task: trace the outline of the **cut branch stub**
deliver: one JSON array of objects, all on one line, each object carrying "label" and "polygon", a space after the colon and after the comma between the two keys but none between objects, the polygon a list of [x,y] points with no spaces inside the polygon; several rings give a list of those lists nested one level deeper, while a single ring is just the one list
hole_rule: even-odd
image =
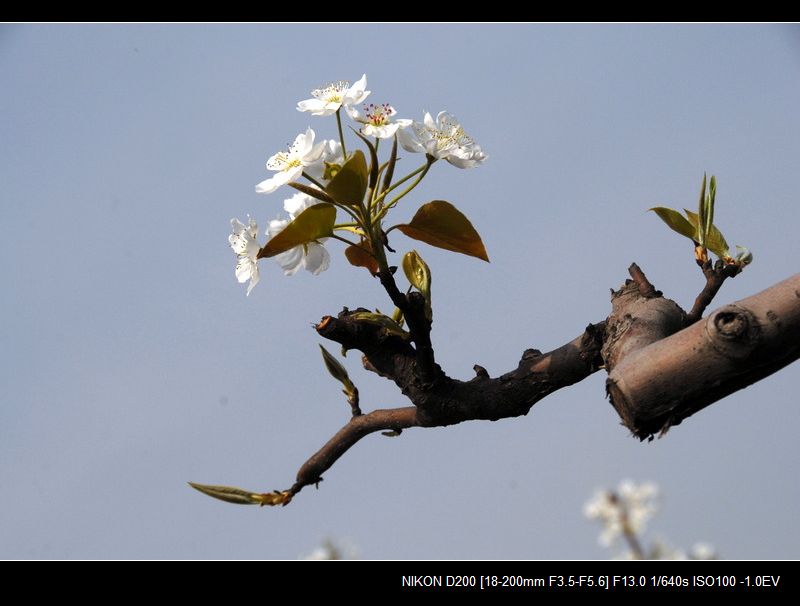
[{"label": "cut branch stub", "polygon": [[602,353],[606,369],[610,372],[620,361],[633,352],[662,339],[680,330],[684,325],[685,313],[675,302],[662,296],[647,279],[635,263],[628,269],[634,280],[628,280],[619,290],[612,293],[612,313],[607,320],[606,331]]}]

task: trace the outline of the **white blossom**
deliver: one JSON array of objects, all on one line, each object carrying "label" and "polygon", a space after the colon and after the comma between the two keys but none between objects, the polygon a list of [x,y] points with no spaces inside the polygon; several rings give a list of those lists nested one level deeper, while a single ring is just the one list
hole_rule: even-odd
[{"label": "white blossom", "polygon": [[246,226],[235,218],[231,218],[231,224],[234,232],[229,236],[229,244],[237,256],[237,263],[235,274],[238,281],[242,283],[250,281],[246,292],[248,296],[259,280],[259,274],[257,262],[257,256],[260,249],[257,240],[257,224],[251,217]]},{"label": "white blossom", "polygon": [[445,159],[458,168],[472,168],[485,161],[487,157],[480,147],[464,130],[456,118],[447,112],[442,111],[438,114],[435,121],[430,113],[426,112],[422,123],[414,122],[408,127],[398,131],[398,139],[404,149],[413,153],[425,153],[437,159]]},{"label": "white blossom", "polygon": [[363,125],[359,131],[366,136],[373,136],[380,139],[387,138],[391,138],[399,129],[404,128],[413,122],[409,119],[399,119],[392,121],[391,118],[398,112],[390,105],[385,103],[380,105],[369,104],[364,105],[363,112],[353,107],[348,107],[347,111],[351,118]]},{"label": "white blossom", "polygon": [[[316,242],[311,242],[297,246],[282,253],[277,254],[274,258],[282,268],[285,275],[294,275],[300,268],[304,268],[313,274],[317,275],[328,268],[330,263],[330,255],[323,245],[326,237]],[[267,235],[269,239],[273,238],[301,213],[308,207],[316,205],[318,201],[305,194],[299,192],[284,201],[284,210],[289,213],[289,219],[277,219],[270,221],[267,231]]]},{"label": "white blossom", "polygon": [[344,159],[341,144],[334,140],[325,140],[321,142],[322,146],[322,153],[318,159],[306,167],[305,172],[311,177],[324,185],[332,178],[331,169],[335,167],[340,167],[344,163]]},{"label": "white blossom", "polygon": [[603,528],[598,541],[605,546],[610,546],[624,533],[630,533],[636,535],[644,531],[647,522],[657,510],[656,501],[658,494],[658,487],[652,483],[646,483],[638,485],[629,480],[621,482],[616,493],[609,491],[598,491],[584,507],[584,514],[587,518],[600,520]]},{"label": "white blossom", "polygon": [[700,542],[693,545],[690,551],[690,558],[696,560],[710,560],[717,559],[717,553],[713,546],[707,543]]},{"label": "white blossom", "polygon": [[301,557],[302,560],[352,560],[359,558],[359,551],[356,545],[351,541],[347,539],[334,541],[330,539],[325,539],[320,546],[316,547],[310,554]]},{"label": "white blossom", "polygon": [[306,168],[318,162],[324,153],[325,141],[314,146],[315,132],[309,127],[305,133],[300,133],[286,152],[279,152],[270,157],[266,165],[267,169],[277,172],[272,177],[257,184],[255,189],[257,193],[271,193],[283,185],[300,177]]},{"label": "white blossom", "polygon": [[366,74],[351,86],[348,81],[337,81],[311,92],[313,98],[301,101],[297,105],[297,110],[303,112],[309,112],[313,115],[324,116],[335,114],[342,106],[346,107],[362,103],[372,91],[366,90],[367,83]]}]

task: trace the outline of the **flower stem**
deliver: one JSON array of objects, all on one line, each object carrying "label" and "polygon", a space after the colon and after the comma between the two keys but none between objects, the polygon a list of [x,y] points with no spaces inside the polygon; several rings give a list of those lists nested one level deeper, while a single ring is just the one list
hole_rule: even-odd
[{"label": "flower stem", "polygon": [[[425,174],[436,159],[429,156],[425,164],[419,167],[401,179],[392,184],[391,186],[382,192],[375,200],[375,204],[379,204],[386,196],[400,185],[422,172]],[[401,196],[406,194],[407,190]]]},{"label": "flower stem", "polygon": [[302,176],[312,183],[314,185],[320,189],[324,191],[324,186],[319,182],[307,173],[308,172],[303,171]]},{"label": "flower stem", "polygon": [[360,249],[374,258],[375,256],[372,251],[358,243],[353,242],[345,238],[339,236],[333,233],[330,237],[334,239],[338,240],[346,244]]},{"label": "flower stem", "polygon": [[350,246],[354,246],[361,247],[356,243],[351,241],[343,237],[339,236],[335,234],[331,234],[329,237],[340,241]]},{"label": "flower stem", "polygon": [[419,176],[404,190],[383,207],[379,214],[379,218],[383,218],[389,210],[395,206],[399,200],[412,191],[421,181],[425,176],[433,162],[429,162],[423,167],[414,172],[420,172]]},{"label": "flower stem", "polygon": [[339,135],[340,137],[340,143],[342,148],[342,152],[345,163],[347,159],[347,154],[346,150],[345,141],[343,134],[343,130],[340,116],[341,108],[336,111],[336,117]]},{"label": "flower stem", "polygon": [[646,557],[643,549],[636,533],[631,527],[628,517],[627,511],[623,511],[622,520],[622,533],[632,552],[634,559],[639,560],[644,560]]}]

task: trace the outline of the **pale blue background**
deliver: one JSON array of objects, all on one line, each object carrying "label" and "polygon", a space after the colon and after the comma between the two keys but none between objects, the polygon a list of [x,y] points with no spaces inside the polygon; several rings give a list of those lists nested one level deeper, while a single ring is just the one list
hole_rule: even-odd
[{"label": "pale blue background", "polygon": [[[347,420],[348,406],[322,368],[312,323],[346,305],[390,308],[385,295],[363,270],[349,268],[334,242],[332,268],[321,276],[282,277],[276,264],[262,262],[262,282],[248,299],[233,277],[234,257],[227,244],[230,217],[252,214],[262,226],[278,215],[286,189],[266,197],[253,193],[267,158],[311,124],[324,137],[334,136],[334,122],[295,112],[294,104],[329,79],[368,77],[373,101],[390,101],[404,118],[450,109],[491,156],[484,166],[466,172],[441,164],[395,215],[406,221],[418,204],[437,197],[452,200],[474,221],[490,251],[491,265],[414,243],[397,234],[392,243],[401,251],[417,246],[433,270],[437,359],[454,377],[469,378],[476,362],[495,375],[514,367],[523,349],[557,347],[609,313],[609,288],[619,286],[634,259],[667,295],[688,306],[702,284],[688,242],[666,230],[647,208],[656,204],[694,207],[703,170],[719,177],[717,220],[730,242],[752,247],[755,265],[724,287],[716,305],[755,293],[798,270],[798,170],[800,166],[800,29],[796,26],[549,26],[49,25],[0,28],[1,337],[0,480],[0,558],[296,558],[327,537],[350,539],[366,558],[606,558],[612,553],[596,545],[599,528],[580,513],[593,491],[627,478],[658,481],[666,496],[652,529],[678,547],[707,540],[728,558],[800,558],[797,425],[800,421],[797,364],[693,417],[661,440],[642,445],[627,435],[603,395],[603,373],[540,402],[526,418],[366,438],[328,473],[319,491],[307,489],[286,509],[241,508],[210,500],[187,488],[186,479],[268,490],[289,487],[300,464]],[[362,393],[364,409],[406,404],[392,384],[361,371],[355,353],[345,361]]]}]

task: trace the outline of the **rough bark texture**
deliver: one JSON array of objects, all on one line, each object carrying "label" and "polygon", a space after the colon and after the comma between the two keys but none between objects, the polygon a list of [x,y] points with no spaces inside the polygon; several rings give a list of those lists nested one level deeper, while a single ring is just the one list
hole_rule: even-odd
[{"label": "rough bark texture", "polygon": [[628,281],[617,291],[612,291],[612,313],[608,318],[602,353],[606,370],[610,372],[618,363],[630,353],[662,339],[680,330],[685,324],[685,312],[673,301],[663,297],[662,293],[654,288],[637,265],[633,264],[629,270],[634,279]]},{"label": "rough bark texture", "polygon": [[628,353],[611,371],[606,385],[613,404],[626,426],[640,439],[648,438],[658,431],[662,433],[708,405],[773,373],[800,357],[800,273],[756,295],[717,310],[704,319],[673,335]]},{"label": "rough bark texture", "polygon": [[706,320],[696,321],[726,278],[736,275],[724,267],[700,266],[707,281],[689,314],[655,289],[635,263],[629,270],[632,279],[612,294],[612,313],[606,320],[588,325],[580,336],[547,354],[531,348],[523,352],[518,367],[493,379],[482,366],[475,365],[476,377],[468,381],[453,380],[437,365],[430,337],[431,321],[425,314],[425,301],[419,293],[404,294],[397,288],[391,271],[380,272],[378,277],[395,305],[404,313],[409,332],[378,322],[364,310],[343,310],[337,317],[325,316],[315,328],[322,337],[362,352],[363,367],[393,381],[414,406],[381,410],[354,417],[302,466],[284,504],[303,487],[321,482],[323,474],[358,440],[381,429],[396,435],[406,428],[447,426],[470,420],[495,420],[527,414],[535,403],[557,390],[580,381],[604,366],[609,373],[607,391],[624,424],[641,439],[663,432],[709,404],[776,371],[800,357],[800,273],[755,296],[713,312]]}]

